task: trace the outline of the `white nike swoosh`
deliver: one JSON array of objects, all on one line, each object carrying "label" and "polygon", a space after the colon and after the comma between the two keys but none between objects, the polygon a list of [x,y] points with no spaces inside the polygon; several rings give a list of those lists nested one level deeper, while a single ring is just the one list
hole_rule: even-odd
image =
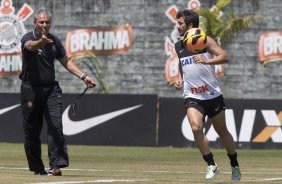
[{"label": "white nike swoosh", "polygon": [[217,171],[218,167],[215,167],[212,171],[215,173]]},{"label": "white nike swoosh", "polygon": [[62,115],[63,127],[63,131],[64,135],[73,135],[77,134],[94,127],[107,121],[123,114],[138,108],[142,106],[143,105],[138,105],[131,107],[115,111],[101,115],[86,119],[78,121],[72,121],[69,117],[68,113],[70,108],[70,106],[69,105]]},{"label": "white nike swoosh", "polygon": [[0,115],[1,115],[19,106],[20,106],[20,104],[16,104],[18,105],[15,105],[1,109],[0,110]]}]

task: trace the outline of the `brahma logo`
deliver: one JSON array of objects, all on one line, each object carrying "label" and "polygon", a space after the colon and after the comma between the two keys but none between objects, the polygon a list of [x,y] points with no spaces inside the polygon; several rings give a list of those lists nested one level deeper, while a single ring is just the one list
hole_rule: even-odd
[{"label": "brahma logo", "polygon": [[72,56],[70,57],[86,56],[90,54],[101,55],[105,55],[120,54],[128,52],[132,49],[132,29],[130,24],[128,24],[123,26],[110,28],[104,28],[82,29],[74,30],[67,33],[66,42],[66,48],[67,52]]},{"label": "brahma logo", "polygon": [[[273,143],[282,143],[282,111],[277,115],[275,110],[260,110],[264,119],[266,126],[258,133],[254,132],[254,127],[257,110],[251,109],[245,109],[243,114],[239,136],[237,136],[236,125],[235,121],[234,112],[232,109],[226,109],[225,113],[226,115],[226,121],[228,124],[228,129],[232,136],[235,142],[245,142],[264,143],[271,139]],[[190,141],[194,141],[194,139],[192,131],[187,118],[185,116],[182,123],[182,132],[185,138]],[[208,140],[212,142],[216,141],[219,137],[212,125],[209,129],[206,133]],[[255,136],[252,137],[253,133]]]},{"label": "brahma logo", "polygon": [[277,61],[281,61],[282,59],[282,32],[266,32],[261,35],[259,41],[259,49],[258,47],[259,53],[259,57],[262,64],[266,64],[270,62]]},{"label": "brahma logo", "polygon": [[25,3],[19,11],[18,11],[17,15],[14,15],[14,8],[11,0],[2,0],[0,10],[1,11],[0,18],[0,76],[12,75],[16,75],[20,73],[22,67],[21,54],[20,47],[21,43],[20,41],[22,37],[26,32],[23,22],[33,13],[32,8]]}]

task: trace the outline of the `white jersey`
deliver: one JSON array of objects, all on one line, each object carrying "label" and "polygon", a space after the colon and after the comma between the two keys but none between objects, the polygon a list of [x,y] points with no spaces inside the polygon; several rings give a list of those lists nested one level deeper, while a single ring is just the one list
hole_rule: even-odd
[{"label": "white jersey", "polygon": [[[193,98],[203,100],[207,100],[215,98],[222,95],[218,80],[216,78],[214,65],[202,64],[195,64],[193,60],[194,53],[190,53],[184,46],[182,40],[179,40],[175,45],[175,49],[178,55],[180,64],[182,68],[183,73],[184,87],[184,92],[183,94],[184,98]],[[213,55],[205,49],[199,53],[202,57],[207,58],[213,58]]]},{"label": "white jersey", "polygon": [[[218,97],[222,94],[219,85],[219,83],[216,78],[214,65],[202,64],[195,64],[193,61],[193,56],[188,56],[180,59],[183,73],[184,87],[184,91],[183,95],[185,99],[189,97],[198,99],[202,100],[206,100]],[[199,54],[203,57],[207,58],[211,58],[214,56],[207,52]]]}]

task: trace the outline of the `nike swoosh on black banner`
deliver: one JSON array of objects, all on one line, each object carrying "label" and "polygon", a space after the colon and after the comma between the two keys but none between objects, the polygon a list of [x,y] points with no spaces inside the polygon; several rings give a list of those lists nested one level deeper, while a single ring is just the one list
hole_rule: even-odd
[{"label": "nike swoosh on black banner", "polygon": [[1,109],[0,110],[0,115],[1,115],[19,106],[20,106],[20,104],[16,104],[18,105],[15,105]]},{"label": "nike swoosh on black banner", "polygon": [[69,113],[70,106],[67,107],[62,116],[63,126],[63,131],[64,135],[74,135],[82,132],[101,124],[116,117],[133,110],[138,108],[142,106],[143,105],[137,105],[132,107],[131,107],[115,111],[101,115],[86,119],[77,121],[74,121],[69,118]]}]

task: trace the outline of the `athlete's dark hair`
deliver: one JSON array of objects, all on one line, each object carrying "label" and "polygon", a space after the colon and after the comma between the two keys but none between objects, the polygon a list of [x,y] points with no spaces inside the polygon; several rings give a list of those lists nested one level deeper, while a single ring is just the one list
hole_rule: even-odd
[{"label": "athlete's dark hair", "polygon": [[38,15],[41,14],[47,14],[50,18],[51,20],[52,18],[52,13],[45,8],[43,7],[42,7],[38,9],[34,15],[34,22],[36,22],[37,18]]},{"label": "athlete's dark hair", "polygon": [[176,18],[179,19],[180,17],[184,17],[184,21],[186,25],[190,24],[191,23],[193,24],[193,28],[198,28],[199,26],[199,17],[198,13],[191,10],[185,9],[186,10],[181,10],[177,12]]}]

